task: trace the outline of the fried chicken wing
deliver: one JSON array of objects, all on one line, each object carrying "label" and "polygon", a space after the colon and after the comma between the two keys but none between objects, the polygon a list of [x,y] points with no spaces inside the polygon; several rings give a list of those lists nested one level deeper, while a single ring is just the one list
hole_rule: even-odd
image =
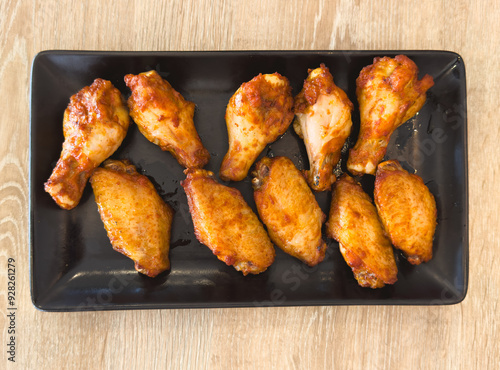
[{"label": "fried chicken wing", "polygon": [[231,180],[236,181],[242,180],[246,177],[251,166],[268,143],[274,142],[277,138],[285,133],[293,119],[293,99],[289,82],[286,78],[277,73],[264,75],[260,74],[247,83],[243,83],[230,99],[226,111],[225,119],[227,126],[229,142],[229,148],[222,162],[219,175],[222,180],[227,181]]},{"label": "fried chicken wing", "polygon": [[257,163],[252,184],[254,188],[254,197],[260,217],[266,226],[272,241],[285,252],[299,259],[310,266],[315,266],[325,258],[326,244],[322,238],[321,230],[325,217],[308,185],[303,176],[290,159],[283,157],[268,158],[264,157]]},{"label": "fried chicken wing", "polygon": [[377,168],[374,195],[376,206],[384,227],[394,246],[404,252],[409,262],[416,265],[430,260],[432,256],[433,239],[436,227],[437,212],[435,199],[421,178],[404,170],[398,161],[392,160],[380,163]]},{"label": "fried chicken wing", "polygon": [[63,124],[64,142],[60,157],[49,179],[45,184],[45,191],[49,193],[55,201],[61,208],[69,210],[78,205],[87,182],[94,169],[100,165],[103,161],[115,152],[125,138],[129,124],[129,115],[120,92],[108,81],[101,79],[97,79],[89,86],[85,87],[70,98],[70,102],[64,113]]},{"label": "fried chicken wing", "polygon": [[389,240],[385,235],[375,207],[369,197],[355,180],[345,173],[334,185],[330,212],[327,224],[327,235],[339,242],[340,250],[346,262],[350,266],[359,285],[363,287],[378,288],[382,287],[386,284],[394,284],[397,280],[397,267],[395,262],[393,249]]},{"label": "fried chicken wing", "polygon": [[141,132],[148,140],[157,145],[164,151],[170,151],[180,164],[187,168],[201,168],[208,163],[210,157],[209,153],[202,143],[194,125],[193,119],[195,106],[193,102],[188,101],[154,70],[136,75],[129,74],[125,76],[125,82],[132,92],[128,100],[128,106],[130,110],[130,114]]},{"label": "fried chicken wing", "polygon": [[330,189],[336,178],[333,171],[341,156],[341,150],[347,138],[350,134],[352,124],[351,113],[353,106],[344,91],[335,85],[333,77],[326,66],[322,63],[319,68],[308,71],[309,75],[305,81],[302,91],[295,97],[294,111],[296,115],[294,126],[296,133],[304,140],[310,164],[310,170],[306,172],[306,177],[309,184],[315,191],[322,191]]},{"label": "fried chicken wing", "polygon": [[355,175],[362,174],[374,174],[378,163],[383,159],[391,136],[394,130],[413,116],[419,111],[426,101],[426,91],[434,85],[433,78],[429,75],[425,75],[419,82],[418,77],[418,69],[415,63],[404,55],[398,55],[394,59],[387,57],[375,58],[373,64],[363,68],[356,81],[357,85],[356,92],[360,108],[360,115],[361,123],[359,136],[354,148],[350,150],[347,166],[348,170]]},{"label": "fried chicken wing", "polygon": [[263,272],[273,263],[275,255],[275,250],[263,226],[255,214],[245,201],[240,192],[236,189],[219,184],[214,178],[212,172],[199,169],[189,169],[185,170],[187,177],[181,183],[186,193],[189,207],[194,225],[195,235],[200,242],[210,248],[214,254],[220,260],[240,271],[245,275],[249,273],[256,274]]},{"label": "fried chicken wing", "polygon": [[90,180],[100,215],[113,249],[132,259],[135,263],[135,270],[153,278],[170,267],[169,255],[171,226],[174,212],[163,200],[158,194],[154,186],[147,177],[138,173],[133,165],[128,160],[106,160],[103,165],[95,170]]}]

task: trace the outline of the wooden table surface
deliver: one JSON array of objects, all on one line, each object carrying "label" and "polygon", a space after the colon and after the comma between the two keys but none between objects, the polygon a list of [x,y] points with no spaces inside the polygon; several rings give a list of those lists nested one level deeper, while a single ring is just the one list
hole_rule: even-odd
[{"label": "wooden table surface", "polygon": [[[499,300],[500,274],[495,267],[500,255],[499,191],[500,125],[497,119],[499,98],[496,89],[500,80],[500,4],[495,0],[413,1],[313,1],[309,0],[223,1],[208,0],[160,1],[18,1],[0,0],[0,312],[1,368],[37,369],[88,368],[253,369],[311,368],[414,369],[435,368],[498,369],[500,354]],[[213,309],[47,313],[36,310],[31,302],[29,287],[29,234],[28,230],[29,106],[30,63],[37,52],[48,49],[123,50],[208,50],[411,49],[452,50],[463,56],[467,70],[470,221],[470,265],[468,294],[462,303],[450,306],[361,306]],[[7,317],[7,258],[16,260],[16,279],[15,364],[8,362],[9,321]]]}]

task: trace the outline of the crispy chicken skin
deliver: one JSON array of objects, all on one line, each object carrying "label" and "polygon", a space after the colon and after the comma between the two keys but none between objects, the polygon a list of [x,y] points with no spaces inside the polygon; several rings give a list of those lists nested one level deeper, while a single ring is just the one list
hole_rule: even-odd
[{"label": "crispy chicken skin", "polygon": [[64,143],[60,157],[49,179],[45,184],[45,191],[49,193],[55,201],[61,208],[69,210],[78,205],[87,182],[94,169],[100,165],[103,161],[115,152],[125,138],[129,124],[129,115],[120,92],[108,81],[101,79],[97,79],[89,86],[85,87],[70,98],[70,102],[64,113],[63,122]]},{"label": "crispy chicken skin", "polygon": [[350,150],[347,166],[348,170],[354,175],[365,174],[374,174],[377,166],[384,156],[391,136],[394,130],[416,114],[426,102],[426,91],[434,85],[433,79],[430,75],[426,75],[418,82],[418,69],[415,63],[404,55],[398,55],[394,59],[387,57],[375,58],[373,64],[363,68],[356,81],[357,85],[356,93],[360,109],[360,117],[361,123],[359,136],[354,148]]},{"label": "crispy chicken skin", "polygon": [[147,177],[136,172],[135,167],[126,160],[106,160],[103,165],[95,170],[90,180],[98,207],[99,212],[113,249],[125,255],[134,261],[136,270],[150,277],[154,277],[170,268],[169,255],[171,225],[174,212],[163,200],[158,194],[154,186]]},{"label": "crispy chicken skin", "polygon": [[136,75],[129,74],[125,76],[125,83],[131,89],[132,93],[128,100],[130,114],[140,131],[148,140],[157,145],[164,151],[170,151],[180,164],[187,168],[201,168],[208,163],[210,157],[209,153],[202,143],[194,125],[193,119],[195,106],[194,102],[189,102],[154,70]]},{"label": "crispy chicken skin", "polygon": [[226,111],[225,118],[228,132],[229,148],[222,162],[219,175],[223,181],[241,181],[246,177],[251,166],[267,144],[274,142],[277,138],[285,133],[293,119],[293,99],[289,82],[286,78],[277,73],[264,75],[260,74],[247,83],[243,83],[230,99]]},{"label": "crispy chicken skin", "polygon": [[385,235],[375,207],[368,196],[354,179],[345,173],[334,185],[330,212],[327,224],[327,235],[339,242],[340,250],[346,262],[350,266],[359,285],[363,287],[378,288],[382,287],[386,284],[394,284],[397,280],[397,267],[395,262],[393,249],[389,240]]},{"label": "crispy chicken skin", "polygon": [[326,66],[322,63],[319,68],[307,70],[309,74],[305,82],[302,90],[295,98],[294,111],[296,115],[294,126],[296,133],[304,140],[310,164],[310,170],[305,172],[308,183],[315,191],[322,191],[330,189],[336,178],[333,171],[339,161],[343,145],[350,134],[352,125],[351,114],[353,107],[345,92],[334,84],[333,77]]},{"label": "crispy chicken skin", "polygon": [[248,205],[238,190],[218,183],[214,178],[212,172],[200,169],[189,169],[185,170],[187,177],[181,183],[187,195],[188,203],[194,226],[195,235],[201,243],[209,247],[217,258],[245,274],[258,274],[266,270],[273,263],[275,256],[275,250],[264,228],[253,211]]},{"label": "crispy chicken skin", "polygon": [[268,158],[264,157],[257,164],[253,176],[254,197],[260,218],[262,219],[273,242],[285,252],[299,259],[310,266],[315,266],[325,258],[326,244],[322,238],[321,230],[325,217],[308,185],[303,176],[290,159],[283,157]]},{"label": "crispy chicken skin", "polygon": [[437,222],[437,213],[435,199],[419,176],[409,173],[402,168],[398,161],[391,160],[379,163],[376,174],[374,196],[379,215],[386,231],[395,247],[402,250],[410,263],[416,265],[430,260],[432,256],[433,239]]}]

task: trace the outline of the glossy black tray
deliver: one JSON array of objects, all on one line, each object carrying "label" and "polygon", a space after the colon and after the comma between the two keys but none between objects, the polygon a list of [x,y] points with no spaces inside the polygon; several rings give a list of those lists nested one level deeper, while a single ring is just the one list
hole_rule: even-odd
[{"label": "glossy black tray", "polygon": [[[37,308],[50,311],[257,306],[402,304],[421,305],[458,303],[466,296],[468,276],[468,208],[465,68],[462,58],[455,53],[443,51],[332,51],[192,52],[99,52],[45,51],[36,56],[32,65],[30,177],[31,287],[32,301]],[[99,216],[90,185],[86,187],[81,203],[71,211],[60,210],[43,188],[59,156],[63,140],[62,117],[70,96],[99,77],[110,80],[127,98],[130,93],[123,80],[124,75],[155,69],[189,100],[196,102],[195,123],[202,140],[212,156],[206,168],[217,174],[228,145],[224,115],[227,102],[238,87],[259,73],[279,72],[290,80],[294,95],[300,91],[308,69],[323,63],[330,68],[337,85],[344,89],[355,106],[352,133],[348,144],[353,146],[359,130],[359,115],[355,92],[355,81],[361,69],[372,62],[375,56],[393,56],[406,53],[419,66],[421,76],[427,73],[434,77],[435,86],[430,89],[426,103],[418,115],[394,132],[386,158],[399,159],[405,168],[421,176],[437,199],[438,223],[434,246],[434,259],[418,267],[410,265],[399,252],[395,252],[399,270],[397,283],[377,290],[359,287],[340,253],[336,242],[329,239],[327,257],[313,269],[277,249],[275,263],[265,272],[256,276],[245,276],[218,260],[209,249],[196,240],[185,194],[179,183],[184,177],[181,167],[173,157],[145,139],[132,124],[126,138],[112,158],[128,158],[145,174],[154,180],[164,200],[175,209],[170,252],[171,270],[153,279],[143,276],[135,271],[131,260],[112,250]],[[287,155],[301,169],[308,166],[305,147],[291,127],[282,137],[266,149],[262,155]],[[249,204],[255,209],[249,177],[241,182],[228,184],[239,189]],[[322,210],[328,215],[330,192],[316,193]],[[373,176],[364,176],[361,183],[370,194],[373,190]],[[346,154],[341,165],[345,169]]]}]

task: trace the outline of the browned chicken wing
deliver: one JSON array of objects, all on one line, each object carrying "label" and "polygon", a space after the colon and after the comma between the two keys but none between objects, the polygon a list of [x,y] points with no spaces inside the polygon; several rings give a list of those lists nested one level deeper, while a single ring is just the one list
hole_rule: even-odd
[{"label": "browned chicken wing", "polygon": [[350,266],[359,285],[363,287],[378,288],[382,287],[386,284],[394,284],[397,280],[397,267],[395,262],[393,249],[389,240],[385,235],[375,207],[369,197],[355,180],[345,173],[334,185],[330,212],[327,224],[327,235],[339,242],[340,250],[346,262]]},{"label": "browned chicken wing", "polygon": [[101,79],[96,79],[92,85],[85,87],[70,98],[70,102],[64,113],[63,124],[64,141],[60,158],[49,179],[45,184],[45,191],[49,193],[58,205],[64,209],[72,209],[79,203],[86,184],[94,169],[100,165],[103,161],[115,152],[125,138],[129,124],[129,115],[120,92],[108,81]]},{"label": "browned chicken wing", "polygon": [[416,265],[429,261],[432,257],[433,238],[435,234],[437,213],[435,199],[419,176],[409,173],[402,168],[398,161],[392,160],[379,163],[376,174],[374,197],[379,215],[386,231],[395,247],[402,250],[407,257],[409,262]]},{"label": "browned chicken wing", "polygon": [[272,241],[285,252],[299,259],[310,266],[315,266],[325,258],[326,244],[322,238],[321,230],[325,217],[308,185],[303,176],[290,159],[283,157],[268,158],[264,157],[257,163],[252,183],[254,188],[254,198],[260,216],[266,226]]},{"label": "browned chicken wing", "polygon": [[187,178],[181,183],[186,193],[190,211],[194,225],[195,235],[201,243],[209,247],[217,258],[245,274],[257,274],[266,270],[274,262],[275,250],[263,226],[237,189],[231,188],[218,183],[214,178],[212,172],[199,169],[186,169]]},{"label": "browned chicken wing", "polygon": [[322,191],[330,189],[336,178],[333,171],[340,159],[341,151],[346,139],[350,135],[352,123],[351,118],[351,113],[353,106],[344,91],[335,85],[333,77],[326,66],[322,63],[319,68],[308,71],[309,75],[305,81],[302,91],[295,98],[294,111],[297,117],[294,123],[294,128],[298,135],[304,140],[310,164],[310,170],[306,172],[306,177],[309,184],[315,191]]},{"label": "browned chicken wing", "polygon": [[148,276],[153,277],[170,268],[169,256],[171,223],[173,218],[173,211],[158,194],[155,188],[146,176],[137,173],[135,167],[127,161],[107,160],[102,167],[96,169],[90,180],[101,217],[113,248],[134,261],[136,270]]},{"label": "browned chicken wing", "polygon": [[391,136],[394,130],[413,116],[419,111],[426,101],[426,91],[434,84],[432,76],[426,75],[418,82],[418,69],[414,62],[404,55],[398,55],[393,59],[388,57],[374,58],[374,64],[364,67],[356,81],[357,85],[356,94],[359,102],[361,123],[359,136],[356,144],[350,152],[347,164],[348,170],[355,175],[362,174],[374,174],[378,163],[383,159]]},{"label": "browned chicken wing", "polygon": [[208,163],[210,157],[209,153],[203,145],[196,130],[193,120],[195,106],[193,102],[187,101],[165,80],[161,78],[155,70],[135,75],[129,74],[125,76],[125,82],[132,92],[128,100],[130,114],[141,132],[148,140],[157,145],[164,151],[170,151],[180,164],[187,168],[201,168]]},{"label": "browned chicken wing", "polygon": [[220,168],[220,178],[225,181],[240,181],[246,177],[251,166],[267,144],[272,143],[287,130],[293,119],[293,99],[289,82],[286,78],[277,73],[264,75],[260,74],[247,83],[243,83],[230,99],[226,111],[225,117],[228,131],[229,147]]}]

